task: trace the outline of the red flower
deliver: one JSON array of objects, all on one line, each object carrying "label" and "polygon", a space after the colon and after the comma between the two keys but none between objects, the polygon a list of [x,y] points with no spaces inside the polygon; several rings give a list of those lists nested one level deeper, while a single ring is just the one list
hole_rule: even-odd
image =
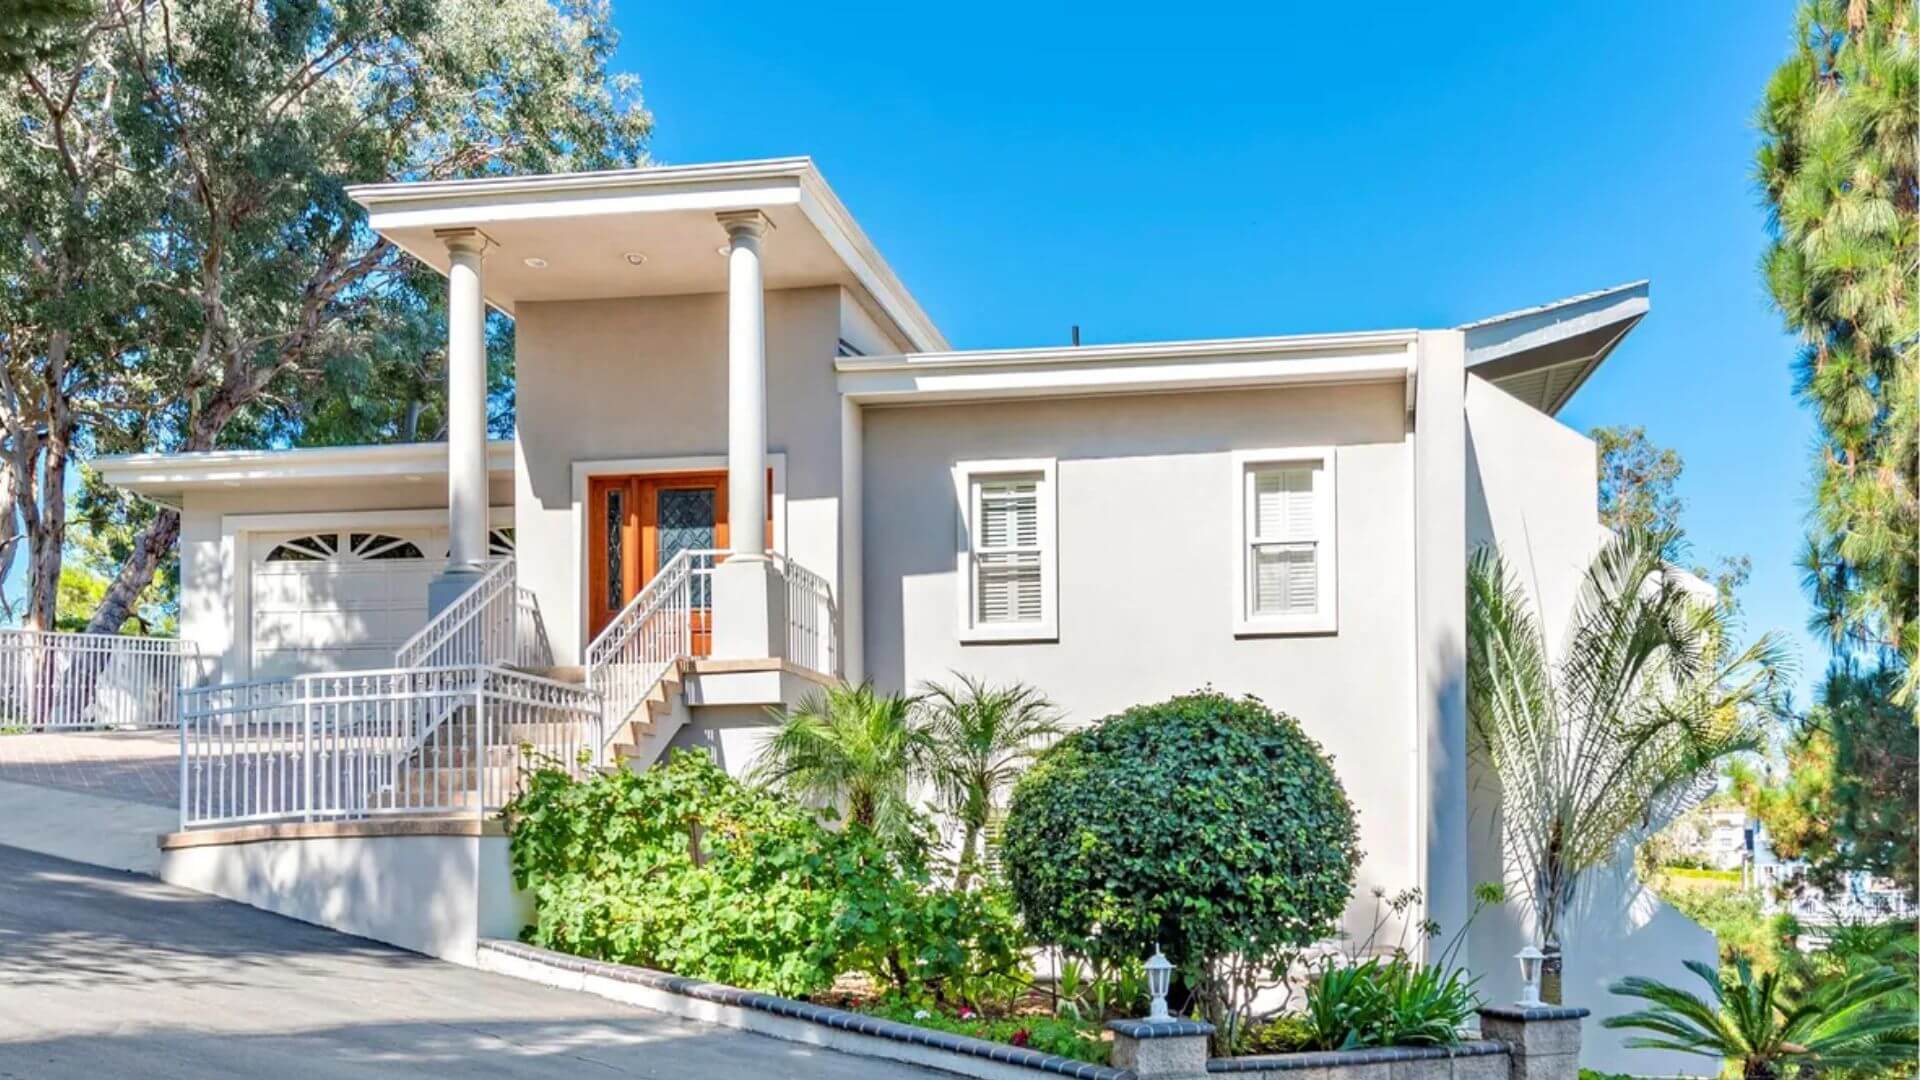
[{"label": "red flower", "polygon": [[1025,1047],[1029,1045],[1030,1037],[1030,1033],[1028,1029],[1023,1028],[1014,1032],[1009,1041],[1013,1046],[1020,1047]]}]

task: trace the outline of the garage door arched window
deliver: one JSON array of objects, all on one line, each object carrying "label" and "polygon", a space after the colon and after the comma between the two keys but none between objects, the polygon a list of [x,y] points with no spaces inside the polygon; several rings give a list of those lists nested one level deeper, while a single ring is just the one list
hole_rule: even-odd
[{"label": "garage door arched window", "polygon": [[412,542],[391,535],[372,533],[353,533],[350,537],[350,550],[353,556],[361,560],[423,560],[424,555],[418,546]]},{"label": "garage door arched window", "polygon": [[494,558],[511,558],[515,552],[515,530],[511,527],[493,528],[489,535],[489,555]]},{"label": "garage door arched window", "polygon": [[265,557],[264,562],[311,562],[332,560],[338,553],[338,534],[317,534],[286,541],[275,546]]}]

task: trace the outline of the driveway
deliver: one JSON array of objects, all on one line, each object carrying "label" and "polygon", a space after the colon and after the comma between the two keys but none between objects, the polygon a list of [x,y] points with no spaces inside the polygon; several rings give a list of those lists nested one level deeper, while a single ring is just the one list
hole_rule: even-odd
[{"label": "driveway", "polygon": [[451,965],[138,877],[0,846],[0,1078],[223,1077],[312,1078],[413,1077],[778,1077],[782,1080],[940,1076],[894,1063],[872,1061],[680,1019]]}]

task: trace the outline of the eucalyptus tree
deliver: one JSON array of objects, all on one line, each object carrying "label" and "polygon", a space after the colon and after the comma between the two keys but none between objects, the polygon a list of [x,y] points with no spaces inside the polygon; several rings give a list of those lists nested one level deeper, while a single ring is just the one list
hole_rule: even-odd
[{"label": "eucalyptus tree", "polygon": [[1582,882],[1594,870],[1613,863],[1625,845],[1649,834],[1709,793],[1720,758],[1759,746],[1763,722],[1779,711],[1784,661],[1779,647],[1766,635],[1741,648],[1733,642],[1730,608],[1706,597],[1663,558],[1673,545],[1670,535],[1635,529],[1618,534],[1591,559],[1558,655],[1554,658],[1529,595],[1492,547],[1475,552],[1468,572],[1468,709],[1476,748],[1500,786],[1502,839],[1511,872],[1533,911],[1537,939],[1555,959],[1546,990],[1557,999],[1559,951],[1569,912]]},{"label": "eucalyptus tree", "polygon": [[[609,70],[615,41],[606,4],[592,0],[101,0],[67,43],[0,83],[0,283],[0,440],[9,494],[30,551],[26,623],[49,625],[65,530],[66,475],[73,455],[101,449],[199,450],[299,435],[316,399],[339,408],[341,391],[437,392],[431,379],[396,380],[381,364],[433,365],[438,335],[407,296],[423,287],[416,264],[367,229],[346,185],[625,166],[641,163],[650,123],[633,79]],[[163,509],[143,523],[91,623],[117,627],[174,546],[180,519]]]}]

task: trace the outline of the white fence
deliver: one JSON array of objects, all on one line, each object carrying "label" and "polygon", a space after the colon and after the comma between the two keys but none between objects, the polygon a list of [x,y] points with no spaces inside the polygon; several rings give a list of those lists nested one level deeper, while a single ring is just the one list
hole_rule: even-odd
[{"label": "white fence", "polygon": [[193,643],[174,639],[7,629],[0,629],[0,728],[59,729],[98,727],[170,728],[178,722],[182,689],[203,682],[212,672],[212,659],[201,657]]},{"label": "white fence", "polygon": [[786,658],[789,662],[826,675],[837,676],[841,673],[840,658],[839,614],[833,598],[830,584],[819,574],[781,555],[774,555],[776,569],[783,575],[786,586]]},{"label": "white fence", "polygon": [[338,820],[409,814],[485,815],[499,810],[516,794],[528,768],[554,762],[577,774],[602,762],[601,710],[597,695],[582,688],[495,666],[464,666],[325,674],[197,689],[187,692],[181,723],[181,828],[274,820]]}]

